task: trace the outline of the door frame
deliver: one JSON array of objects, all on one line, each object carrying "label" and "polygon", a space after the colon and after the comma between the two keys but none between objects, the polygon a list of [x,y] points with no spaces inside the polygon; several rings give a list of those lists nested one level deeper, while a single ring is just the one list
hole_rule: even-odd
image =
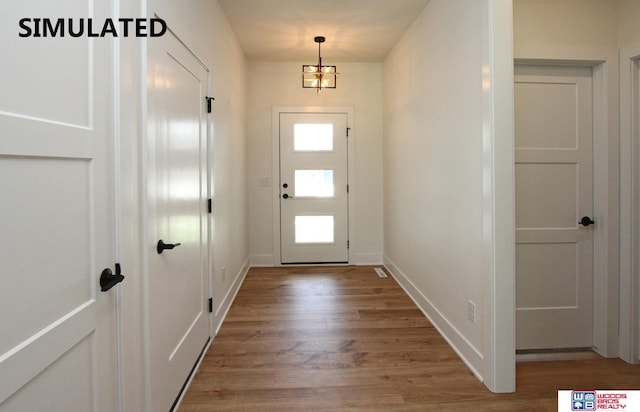
[{"label": "door frame", "polygon": [[618,222],[613,222],[618,205],[609,200],[610,156],[608,120],[609,112],[607,78],[607,62],[602,60],[572,60],[515,58],[514,65],[562,66],[575,67],[588,67],[592,68],[593,114],[593,183],[594,193],[593,214],[597,224],[593,237],[593,350],[604,357],[618,357],[618,329],[619,321],[618,302],[619,275],[609,269],[610,263],[618,253],[617,247],[611,246],[608,238],[609,232],[618,232]]},{"label": "door frame", "polygon": [[[139,236],[142,244],[140,255],[142,269],[139,294],[140,304],[136,309],[144,318],[137,321],[142,333],[140,345],[143,358],[143,370],[141,374],[141,384],[144,389],[143,394],[136,394],[144,399],[142,403],[147,411],[152,407],[151,348],[153,344],[150,331],[150,283],[152,275],[150,271],[150,254],[156,252],[147,246],[154,244],[149,233],[149,209],[154,206],[148,195],[152,161],[150,157],[155,155],[150,152],[151,146],[150,139],[154,138],[149,131],[154,89],[144,80],[141,92],[142,113],[139,161],[140,189],[142,194],[139,199],[141,210],[145,211],[140,218]],[[200,150],[206,153],[199,153],[200,158],[205,160],[202,168],[206,168],[204,175],[205,182],[200,184],[200,190],[204,190],[205,199],[212,198],[214,172],[213,165],[213,122],[211,113],[205,113],[204,123],[205,128],[204,145]],[[213,213],[208,213],[205,204],[200,204],[201,217],[200,228],[206,232],[201,238],[203,252],[207,255],[201,263],[207,269],[208,286],[205,293],[213,297],[213,274],[211,270],[214,261],[212,223]],[[212,313],[206,311],[209,338],[196,359],[193,360],[194,364],[187,378],[173,403],[172,411],[179,407],[215,335]],[[212,80],[212,70],[186,42],[174,31],[171,23],[167,22],[167,36],[173,36],[206,72],[206,95],[211,96]],[[141,68],[145,80],[151,68],[148,42],[143,43]],[[202,108],[207,103],[203,98],[201,102]],[[153,13],[153,17],[159,18],[158,14]]]},{"label": "door frame", "polygon": [[[640,244],[640,223],[636,212],[640,206],[640,169],[638,165],[640,158],[640,95],[632,92],[632,88],[640,89],[640,43],[621,49],[619,54],[620,106],[620,245],[620,331],[619,356],[628,363],[640,364],[640,318],[637,313],[640,308],[640,259],[636,253]],[[622,224],[631,221],[630,225]]]},{"label": "door frame", "polygon": [[273,106],[272,111],[272,174],[273,246],[273,266],[283,266],[281,262],[281,244],[280,189],[279,185],[280,167],[280,113],[294,113],[305,114],[314,113],[329,114],[333,113],[340,114],[346,114],[349,131],[347,146],[347,175],[349,187],[348,202],[348,235],[349,233],[348,265],[355,262],[356,238],[354,229],[356,220],[355,207],[355,198],[353,194],[356,190],[355,167],[355,138],[356,134],[353,126],[354,122],[354,107],[308,106]]}]

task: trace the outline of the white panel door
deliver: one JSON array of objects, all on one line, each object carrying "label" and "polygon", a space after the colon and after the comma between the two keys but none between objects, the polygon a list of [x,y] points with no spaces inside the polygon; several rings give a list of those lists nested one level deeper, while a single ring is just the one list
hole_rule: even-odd
[{"label": "white panel door", "polygon": [[516,349],[541,349],[591,347],[593,340],[593,232],[598,224],[585,226],[579,223],[583,217],[593,218],[592,133],[592,70],[586,67],[516,66],[515,76],[516,242],[516,294],[517,322]]},{"label": "white panel door", "polygon": [[[209,337],[208,306],[209,277],[207,270],[207,215],[206,204],[207,126],[206,99],[208,84],[208,71],[192,53],[170,32],[163,37],[149,42],[148,82],[149,86],[149,114],[148,123],[149,175],[148,186],[150,206],[149,225],[149,278],[148,282],[151,403],[153,411],[167,411],[171,409]],[[169,248],[159,252],[158,243],[161,239]]]},{"label": "white panel door", "polygon": [[35,0],[4,4],[0,16],[0,47],[2,54],[0,71],[0,233],[0,412],[41,411],[116,411],[118,406],[115,327],[117,286],[102,293],[98,278],[105,268],[115,269],[114,192],[113,77],[112,38],[18,38],[18,23],[21,18],[41,16],[88,17],[103,21],[113,6],[110,1],[69,0],[58,2]]},{"label": "white panel door", "polygon": [[343,113],[280,113],[280,200],[281,222],[281,263],[348,263],[348,188],[347,159],[347,115]]}]

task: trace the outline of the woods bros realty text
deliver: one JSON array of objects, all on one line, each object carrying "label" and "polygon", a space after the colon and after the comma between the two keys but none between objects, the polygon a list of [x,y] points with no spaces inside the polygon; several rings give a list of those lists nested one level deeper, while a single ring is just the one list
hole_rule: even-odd
[{"label": "woods bros realty text", "polygon": [[21,18],[18,23],[19,29],[18,33],[19,37],[159,37],[165,34],[167,30],[167,26],[164,20],[159,18],[127,18],[96,20],[89,18],[59,18],[55,19],[45,18]]}]

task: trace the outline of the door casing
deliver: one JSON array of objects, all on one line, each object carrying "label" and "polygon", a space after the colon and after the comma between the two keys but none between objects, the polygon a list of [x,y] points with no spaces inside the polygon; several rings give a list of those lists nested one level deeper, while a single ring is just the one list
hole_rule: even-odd
[{"label": "door casing", "polygon": [[640,202],[640,170],[638,166],[640,161],[640,43],[620,50],[620,55],[620,165],[621,180],[620,197],[621,201],[620,220],[620,336],[619,350],[621,358],[630,363],[640,363],[640,318],[638,314],[640,309],[640,258],[637,253],[640,242],[640,217],[638,213]]},{"label": "door casing", "polygon": [[[281,201],[280,205],[281,225],[281,262],[288,265],[295,264],[326,263],[344,264],[348,259],[348,219],[349,199],[347,158],[348,154],[347,117],[345,113],[331,114],[316,113],[304,114],[283,113],[280,117],[280,169]],[[333,132],[333,149],[327,152],[296,151],[294,142],[296,134],[295,128],[298,123],[315,123],[332,124]],[[334,241],[322,244],[297,244],[297,225],[294,221],[298,215],[309,215],[329,215],[334,219],[333,230]],[[299,195],[297,179],[294,174],[300,169],[328,169],[332,170],[333,195],[325,198],[312,198]],[[283,186],[287,182],[287,189]]]},{"label": "door casing", "polygon": [[273,266],[282,266],[281,259],[281,243],[280,228],[281,224],[280,213],[280,190],[279,185],[275,183],[276,177],[280,177],[280,134],[279,121],[281,113],[343,113],[347,115],[347,127],[349,128],[347,166],[348,170],[348,181],[350,189],[348,219],[348,229],[350,244],[348,251],[348,264],[355,262],[355,251],[357,247],[357,235],[354,222],[356,221],[355,206],[356,201],[354,193],[357,193],[355,175],[355,140],[356,134],[353,126],[354,112],[353,107],[331,107],[309,106],[273,106],[272,111],[272,172],[273,230]]},{"label": "door casing", "polygon": [[[516,65],[514,86],[516,122],[515,166],[516,174],[516,279],[516,309],[516,349],[534,349],[582,347],[593,347],[593,303],[593,231],[597,226],[586,228],[576,224],[582,215],[592,215],[593,200],[592,157],[593,112],[592,103],[592,68],[586,67]],[[555,100],[554,94],[570,93],[562,107],[562,119],[569,119],[575,127],[576,136],[561,134],[569,140],[562,142],[559,119],[549,119],[534,132],[528,128],[540,126],[540,118],[529,113],[538,109],[529,106],[547,106]],[[540,141],[534,135],[558,135],[558,145],[546,140]],[[545,196],[534,195],[534,186],[539,190],[544,187]],[[545,277],[561,267],[563,271],[550,279]],[[547,173],[552,174],[555,178],[540,178]],[[549,195],[558,201],[548,204]],[[552,288],[545,283],[559,281]],[[567,293],[573,286],[575,295]],[[553,295],[552,301],[546,301],[548,295]],[[556,185],[546,180],[558,180]],[[567,173],[567,167],[576,174]],[[545,97],[538,95],[543,89]],[[542,203],[535,204],[538,197]],[[563,290],[562,297],[556,294]]]},{"label": "door casing", "polygon": [[594,281],[593,286],[594,293],[593,310],[594,314],[593,325],[593,349],[602,356],[609,357],[618,357],[618,340],[617,336],[619,320],[619,314],[617,310],[619,300],[618,295],[619,276],[609,270],[609,262],[612,256],[617,255],[617,249],[611,247],[608,238],[610,231],[615,229],[617,222],[610,222],[610,217],[617,215],[611,211],[618,207],[609,200],[609,172],[610,168],[609,155],[610,150],[609,143],[607,87],[607,62],[597,60],[559,60],[537,59],[514,59],[514,65],[550,65],[584,67],[591,67],[593,71],[593,152],[594,218],[599,224],[593,238],[594,245],[593,256]]},{"label": "door casing", "polygon": [[[158,329],[153,323],[153,318],[158,319],[153,309],[158,303],[151,282],[160,282],[156,279],[160,273],[154,273],[154,259],[170,259],[173,252],[169,251],[163,258],[158,257],[155,247],[159,237],[154,221],[157,214],[157,204],[163,202],[153,194],[154,177],[157,159],[155,139],[170,132],[156,132],[154,128],[159,128],[166,121],[166,117],[155,118],[158,114],[164,115],[164,108],[160,109],[164,95],[151,86],[147,86],[147,137],[143,144],[145,156],[144,163],[144,209],[149,211],[145,219],[143,232],[144,242],[149,247],[145,248],[144,297],[146,315],[143,324],[145,331],[145,356],[146,404],[151,408],[157,409],[157,403],[163,400],[153,393],[164,388],[159,388],[159,384],[166,383],[153,372],[161,369],[155,362],[160,359],[164,361],[166,353],[160,351],[158,339],[154,339],[154,331]],[[211,123],[210,116],[206,114],[206,100],[201,95],[199,125],[204,131],[199,132],[199,148],[197,156],[199,161],[198,199],[200,248],[199,265],[203,281],[199,292],[202,297],[200,328],[197,332],[199,340],[190,342],[188,346],[188,354],[199,353],[191,360],[182,359],[183,364],[190,363],[186,381],[178,383],[182,386],[177,394],[167,394],[173,403],[172,411],[178,406],[194,373],[194,366],[200,363],[203,354],[209,346],[212,333],[210,313],[206,310],[205,296],[211,296],[211,282],[210,261],[211,257],[210,216],[206,210],[205,197],[210,195]],[[179,47],[177,57],[172,56],[176,63],[176,67],[181,67],[188,72],[190,68],[183,65],[183,59],[190,60],[189,64],[198,70],[203,76],[199,78],[204,86],[205,92],[209,96],[211,70],[188,46],[184,41],[172,31],[170,24],[166,36],[173,45]],[[154,65],[160,65],[159,55],[167,54],[167,49],[157,45],[158,49],[149,48],[147,71],[148,75],[153,75],[157,70]],[[187,331],[176,348],[188,343],[186,338],[197,323],[193,322],[185,328]],[[179,239],[167,239],[168,243],[185,240]],[[180,351],[176,350],[169,358],[180,355]],[[204,328],[206,323],[207,342],[204,341]],[[165,75],[166,71],[159,70],[160,75]],[[171,386],[172,391],[178,386]]]}]

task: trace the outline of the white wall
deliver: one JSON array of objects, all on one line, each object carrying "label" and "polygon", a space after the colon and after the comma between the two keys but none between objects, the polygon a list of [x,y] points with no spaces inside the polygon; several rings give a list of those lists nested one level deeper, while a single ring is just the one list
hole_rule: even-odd
[{"label": "white wall", "polygon": [[268,178],[271,184],[278,184],[279,176],[272,176],[272,106],[312,106],[353,107],[356,119],[348,119],[352,125],[351,135],[355,140],[355,189],[352,198],[356,211],[355,234],[350,234],[351,244],[355,249],[355,264],[382,264],[383,241],[382,236],[382,71],[380,63],[343,63],[331,61],[329,49],[323,51],[323,60],[328,64],[335,64],[340,74],[337,83],[337,88],[324,90],[318,95],[313,89],[301,89],[301,72],[302,64],[314,63],[313,47],[310,47],[310,62],[250,62],[248,74],[248,159],[249,163],[248,182],[250,210],[250,247],[253,265],[270,265],[274,264],[273,251],[273,210],[272,187],[260,186],[260,178]]},{"label": "white wall", "polygon": [[[479,378],[495,391],[512,391],[515,383],[513,355],[513,296],[508,294],[513,285],[512,86],[511,3],[507,1],[432,0],[384,61],[384,198],[385,264]],[[496,371],[496,346],[508,350],[501,377]],[[475,303],[476,323],[471,322],[467,317],[468,301]],[[496,296],[496,291],[506,286],[506,296]],[[505,309],[503,319],[499,319],[498,309]],[[506,210],[502,217],[495,212],[502,209]],[[498,344],[500,339],[507,340],[505,345]],[[500,98],[500,108],[494,107]]]},{"label": "white wall", "polygon": [[[212,236],[213,244],[212,293],[215,307],[212,331],[217,329],[231,300],[234,291],[248,267],[249,248],[246,143],[246,60],[233,32],[217,2],[212,0],[192,0],[185,2],[174,0],[138,0],[124,3],[120,15],[132,17],[157,14],[196,55],[211,69],[211,93],[215,98],[212,116],[214,148],[214,208]],[[144,302],[144,271],[146,247],[142,243],[146,228],[142,228],[142,218],[146,214],[142,197],[143,161],[145,154],[141,152],[141,140],[146,128],[144,107],[146,76],[143,42],[138,40],[122,41],[121,50],[121,95],[122,107],[120,130],[121,182],[120,205],[120,259],[127,277],[120,291],[122,358],[124,401],[127,410],[147,411],[145,365],[148,348],[144,346],[145,307]],[[226,279],[222,278],[222,266],[226,266]]]},{"label": "white wall", "polygon": [[595,305],[596,309],[595,327],[601,332],[596,334],[594,344],[602,355],[617,357],[619,245],[619,126],[618,43],[618,14],[616,1],[584,0],[514,0],[514,58],[524,60],[574,61],[593,65],[596,82],[594,90],[594,159],[595,211],[599,224],[595,233],[596,255],[595,259],[596,287]]}]

